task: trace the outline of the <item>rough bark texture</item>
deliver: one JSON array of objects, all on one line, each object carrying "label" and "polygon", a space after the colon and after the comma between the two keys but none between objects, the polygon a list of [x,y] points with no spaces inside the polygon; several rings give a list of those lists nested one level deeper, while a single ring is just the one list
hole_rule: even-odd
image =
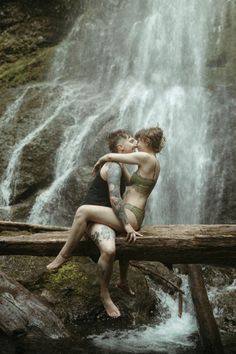
[{"label": "rough bark texture", "polygon": [[44,304],[36,297],[20,284],[6,275],[2,272],[0,272],[0,329],[8,335],[41,335],[53,338],[58,338],[67,337],[68,335],[63,324],[57,317],[49,307]]},{"label": "rough bark texture", "polygon": [[192,296],[199,328],[200,335],[202,343],[205,353],[212,354],[223,354],[224,352],[223,347],[221,341],[220,334],[209,301],[202,274],[201,267],[197,265],[188,265],[189,282]]},{"label": "rough bark texture", "polygon": [[[123,258],[136,260],[159,261],[165,263],[194,263],[205,264],[226,265],[235,266],[236,262],[236,225],[164,225],[160,226],[145,226],[140,230],[144,237],[139,238],[135,244],[128,244],[123,237],[117,237],[117,258]],[[2,235],[0,238],[0,255],[26,255],[45,256],[56,255],[62,247],[68,236],[68,231],[53,231],[49,232],[35,233],[34,235],[24,234],[13,236],[6,236]],[[82,241],[72,255],[89,256],[98,256],[98,251],[95,245],[89,241]]]}]

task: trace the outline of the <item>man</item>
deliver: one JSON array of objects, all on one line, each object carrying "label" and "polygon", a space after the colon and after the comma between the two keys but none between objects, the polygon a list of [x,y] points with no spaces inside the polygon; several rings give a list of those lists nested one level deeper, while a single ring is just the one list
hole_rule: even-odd
[{"label": "man", "polygon": [[[118,163],[112,162],[106,162],[97,173],[95,178],[89,188],[86,196],[83,205],[97,205],[111,207],[118,218],[123,225],[128,225],[127,217],[125,213],[122,195],[125,190],[125,182],[121,167]],[[113,318],[120,317],[120,311],[111,299],[108,287],[112,272],[115,253],[115,231],[106,225],[96,224],[90,224],[86,233],[97,245],[100,251],[100,256],[98,262],[98,272],[100,284],[100,290],[101,300],[108,315]],[[47,266],[48,270],[52,271],[58,268],[68,259],[68,255],[71,254],[78,242],[76,235],[83,225],[79,219],[79,208],[76,214],[69,238],[61,251],[54,261]],[[119,130],[110,134],[108,139],[109,143],[110,152],[129,153],[133,152],[136,147],[136,141],[127,130]],[[129,288],[127,279],[128,263],[124,261],[120,263],[120,283],[117,285],[131,294],[133,294]],[[134,236],[131,230],[128,241],[132,242]]]},{"label": "man", "polygon": [[[98,273],[100,284],[100,292],[101,300],[107,313],[111,317],[116,318],[120,316],[120,311],[111,299],[108,286],[109,286],[113,268],[113,264],[115,256],[115,239],[116,235],[115,231],[106,225],[98,224],[92,224],[87,233],[90,238],[96,243],[100,251],[100,256],[97,264],[98,266]],[[91,204],[107,206],[112,206],[114,211],[120,220],[125,219],[125,215],[124,208],[121,207],[123,203],[122,198],[125,188],[124,176],[122,176],[121,166],[118,163],[110,162],[104,165],[96,176],[97,180],[103,179],[101,182],[94,183],[95,179],[91,187],[88,191],[87,195],[83,204]],[[136,141],[126,130],[119,130],[109,134],[109,148],[111,152],[126,153],[133,152],[136,147]],[[129,263],[125,261],[120,261],[120,279],[118,286],[122,289],[133,295],[132,291],[129,289],[127,277]],[[107,184],[106,187],[102,187],[105,180]],[[114,202],[111,204],[111,199]]]}]

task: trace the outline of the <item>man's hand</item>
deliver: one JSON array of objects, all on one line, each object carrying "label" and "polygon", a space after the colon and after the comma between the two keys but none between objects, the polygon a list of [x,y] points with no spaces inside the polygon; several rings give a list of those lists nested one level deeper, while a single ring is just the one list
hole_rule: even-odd
[{"label": "man's hand", "polygon": [[129,243],[135,243],[137,238],[138,237],[142,237],[143,235],[133,229],[133,228],[130,224],[126,224],[125,227],[124,227],[127,233],[126,240]]}]

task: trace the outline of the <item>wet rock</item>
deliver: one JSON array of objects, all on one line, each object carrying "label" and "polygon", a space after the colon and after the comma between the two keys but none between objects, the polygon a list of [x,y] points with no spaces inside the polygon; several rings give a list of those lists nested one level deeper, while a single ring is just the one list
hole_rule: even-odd
[{"label": "wet rock", "polygon": [[[100,299],[98,279],[96,273],[96,264],[87,258],[80,258],[74,257],[72,261],[68,262],[56,273],[47,273],[46,266],[49,262],[49,257],[9,257],[1,257],[1,269],[22,283],[25,287],[39,296],[52,308],[59,318],[69,325],[80,325],[85,322],[103,322],[112,321],[106,314]],[[135,293],[135,296],[130,296],[116,286],[119,279],[119,272],[118,261],[114,265],[114,270],[110,287],[111,297],[120,309],[122,313],[121,321],[127,324],[147,323],[149,319],[153,317],[153,312],[157,303],[157,300],[151,284],[149,284],[145,275],[139,270],[131,266],[129,273],[129,284],[131,288]]]},{"label": "wet rock", "polygon": [[3,332],[9,335],[26,335],[47,336],[54,339],[68,336],[64,326],[60,320],[55,315],[52,310],[47,307],[43,303],[20,284],[4,274],[5,273],[0,272],[0,304],[1,302],[0,311],[0,327]]},{"label": "wet rock", "polygon": [[236,272],[235,268],[226,267],[224,268],[204,266],[202,268],[205,281],[208,293],[208,296],[213,308],[213,312],[219,326],[222,332],[235,334],[236,324],[236,288],[233,282],[236,276]]}]

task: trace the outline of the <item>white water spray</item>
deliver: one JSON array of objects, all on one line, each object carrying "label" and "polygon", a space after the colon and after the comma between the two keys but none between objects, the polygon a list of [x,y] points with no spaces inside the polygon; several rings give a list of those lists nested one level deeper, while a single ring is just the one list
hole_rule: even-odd
[{"label": "white water spray", "polygon": [[183,276],[183,288],[185,292],[183,314],[181,318],[178,315],[178,306],[171,296],[161,290],[156,293],[157,297],[161,300],[161,307],[166,309],[169,313],[169,318],[157,325],[140,327],[133,330],[117,331],[108,331],[100,335],[93,335],[88,337],[96,346],[104,350],[117,350],[119,347],[120,352],[129,353],[169,353],[174,354],[177,350],[189,348],[193,348],[195,345],[191,337],[196,331],[197,327],[194,315],[192,312],[191,296],[190,296],[187,284],[187,280],[185,276]]},{"label": "white water spray", "polygon": [[[2,183],[2,193],[6,204],[9,202],[14,173],[18,165],[22,149],[53,120],[62,115],[72,118],[73,123],[64,131],[64,140],[56,153],[55,178],[50,187],[39,195],[31,211],[30,222],[51,224],[58,212],[58,200],[62,197],[61,190],[71,172],[77,165],[83,150],[83,143],[88,135],[96,135],[92,128],[95,122],[115,113],[113,125],[114,129],[122,127],[137,130],[142,127],[154,126],[158,123],[164,130],[167,141],[165,149],[161,155],[161,172],[160,179],[150,201],[146,222],[171,224],[176,223],[199,223],[200,212],[204,199],[207,166],[210,158],[210,148],[206,141],[210,103],[205,86],[205,66],[209,32],[213,31],[215,18],[222,12],[223,0],[146,0],[109,0],[101,2],[87,1],[88,9],[76,22],[69,35],[58,49],[49,76],[52,85],[60,91],[56,93],[51,102],[44,105],[40,114],[39,125],[15,145]],[[135,349],[136,352],[143,352],[145,344],[151,352],[158,346],[164,350],[170,350],[169,343],[178,343],[183,346],[193,345],[187,338],[196,328],[192,316],[185,313],[182,319],[178,319],[176,312],[176,304],[168,297],[171,317],[160,326],[142,328],[137,340],[137,330],[112,335],[110,339],[102,342],[112,346],[117,345]],[[24,96],[24,92],[9,109],[5,121],[8,122],[18,109]],[[99,346],[105,336],[93,339]],[[167,330],[167,324],[172,328]]]}]

